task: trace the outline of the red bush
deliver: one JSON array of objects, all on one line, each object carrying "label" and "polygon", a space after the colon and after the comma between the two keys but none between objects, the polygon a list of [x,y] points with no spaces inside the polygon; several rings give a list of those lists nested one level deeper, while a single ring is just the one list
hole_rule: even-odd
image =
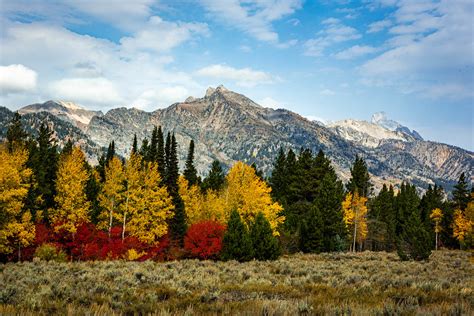
[{"label": "red bush", "polygon": [[216,259],[222,248],[222,241],[225,230],[225,226],[217,222],[211,221],[204,221],[202,222],[196,223],[190,226],[184,240],[184,248],[194,257],[202,259]]}]

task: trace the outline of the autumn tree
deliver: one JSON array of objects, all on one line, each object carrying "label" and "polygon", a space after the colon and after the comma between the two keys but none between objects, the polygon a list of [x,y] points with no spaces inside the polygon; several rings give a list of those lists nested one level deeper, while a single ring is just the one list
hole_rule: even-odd
[{"label": "autumn tree", "polygon": [[87,200],[85,188],[88,178],[88,174],[84,164],[84,155],[79,147],[74,147],[71,154],[61,157],[57,175],[56,188],[57,194],[55,198],[57,205],[56,209],[51,210],[51,220],[55,226],[55,230],[58,231],[63,229],[74,236],[78,226],[82,223],[90,220],[88,215],[90,204]]},{"label": "autumn tree", "polygon": [[462,210],[458,209],[454,211],[453,230],[453,236],[459,241],[461,249],[466,245],[471,237],[473,228],[473,222],[465,214]]},{"label": "autumn tree", "polygon": [[350,191],[347,195],[342,205],[344,216],[344,221],[347,228],[351,231],[351,235],[353,242],[352,247],[352,251],[355,252],[356,250],[356,241],[359,245],[359,248],[362,249],[362,245],[367,235],[367,208],[366,204],[367,202],[367,198],[359,195],[357,189],[353,195]]},{"label": "autumn tree", "polygon": [[257,176],[253,168],[241,162],[236,162],[227,175],[227,186],[223,194],[226,204],[226,208],[229,214],[233,210],[237,210],[248,228],[253,223],[256,216],[260,211],[270,223],[272,229],[275,235],[279,234],[277,230],[278,226],[284,222],[285,218],[281,213],[282,209],[281,205],[273,201],[270,194],[271,190],[264,181]]},{"label": "autumn tree", "polygon": [[110,239],[111,232],[114,222],[114,220],[117,216],[116,211],[123,205],[121,205],[124,199],[124,184],[125,178],[121,162],[117,157],[113,157],[105,169],[105,182],[103,186],[102,191],[99,196],[100,205],[103,210],[99,217],[99,221],[98,228],[107,228]]},{"label": "autumn tree", "polygon": [[28,152],[19,146],[14,146],[10,149],[7,145],[0,145],[0,254],[11,254],[16,248],[18,252],[18,260],[21,260],[21,248],[30,245],[33,241],[35,237],[35,227],[32,221],[30,212],[24,209],[24,201],[27,195],[31,183],[30,179],[32,175],[31,169],[27,168],[26,164],[28,157]]},{"label": "autumn tree", "polygon": [[125,164],[124,177],[125,182],[124,183],[123,202],[118,214],[117,213],[117,218],[122,225],[122,242],[125,238],[125,233],[126,235],[128,221],[130,220],[131,214],[138,214],[142,205],[143,193],[142,174],[143,176],[141,155],[132,153]]},{"label": "autumn tree", "polygon": [[167,191],[166,187],[159,185],[161,181],[156,161],[145,164],[142,174],[142,186],[141,199],[138,200],[137,207],[130,209],[131,213],[130,220],[128,224],[130,235],[136,237],[142,242],[149,244],[154,244],[163,236],[168,233],[168,220],[174,216],[173,211],[174,207],[170,196]]},{"label": "autumn tree", "polygon": [[179,176],[178,182],[179,188],[179,193],[184,203],[187,217],[188,225],[201,221],[208,219],[209,218],[204,218],[203,214],[204,210],[203,211],[204,198],[202,193],[200,189],[197,184],[190,185],[187,179],[183,176]]},{"label": "autumn tree", "polygon": [[443,215],[443,213],[441,209],[437,208],[435,209],[433,209],[430,215],[430,219],[434,222],[435,240],[435,250],[438,250],[438,235],[441,231],[441,222]]}]

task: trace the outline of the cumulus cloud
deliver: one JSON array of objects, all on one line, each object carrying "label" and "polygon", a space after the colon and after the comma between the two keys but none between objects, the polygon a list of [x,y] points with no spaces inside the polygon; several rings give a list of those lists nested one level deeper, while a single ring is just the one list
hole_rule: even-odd
[{"label": "cumulus cloud", "polygon": [[59,98],[67,100],[72,100],[86,104],[98,104],[111,106],[112,105],[120,104],[122,100],[116,88],[113,83],[105,78],[67,78],[69,79],[64,79],[53,82],[50,86],[51,93]]},{"label": "cumulus cloud", "polygon": [[35,89],[37,84],[37,73],[33,70],[20,64],[13,64],[8,66],[0,66],[0,93],[3,94],[15,93],[29,91]]},{"label": "cumulus cloud", "polygon": [[274,81],[271,75],[267,73],[262,71],[254,70],[251,68],[243,68],[239,69],[229,66],[221,64],[215,64],[200,69],[195,73],[199,76],[208,77],[218,79],[230,80],[235,81],[238,85],[248,87],[252,87],[260,84],[264,84],[273,83]]},{"label": "cumulus cloud", "polygon": [[336,19],[330,18],[323,21],[323,24],[327,26],[322,30],[317,33],[315,38],[309,39],[304,43],[305,55],[310,56],[318,57],[324,55],[325,50],[335,44],[343,42],[358,39],[362,37],[357,30],[351,27],[345,25],[341,23]]},{"label": "cumulus cloud", "polygon": [[217,0],[202,0],[200,2],[208,12],[212,14],[214,18],[221,22],[245,32],[258,40],[266,42],[275,43],[279,43],[279,35],[272,29],[272,23],[290,14],[302,7],[302,0],[253,0],[247,1],[231,0],[227,1]]},{"label": "cumulus cloud", "polygon": [[152,110],[165,107],[172,103],[183,101],[189,94],[189,90],[182,86],[168,86],[157,89],[150,89],[143,92],[137,99],[132,102],[133,107],[140,108],[138,109]]},{"label": "cumulus cloud", "polygon": [[361,45],[356,45],[337,53],[333,56],[338,59],[345,60],[352,59],[375,53],[379,51],[381,49],[371,46]]},{"label": "cumulus cloud", "polygon": [[397,23],[388,31],[395,35],[386,44],[391,48],[382,54],[364,63],[360,69],[364,82],[370,85],[393,86],[405,93],[417,93],[430,97],[474,98],[474,80],[472,74],[474,63],[472,56],[474,49],[474,42],[472,34],[472,17],[471,13],[474,9],[474,4],[469,1],[445,1],[426,1],[422,2],[402,1],[397,4],[398,8],[394,14]]},{"label": "cumulus cloud", "polygon": [[367,33],[375,33],[380,32],[389,27],[393,25],[392,21],[387,19],[388,20],[383,20],[375,22],[372,23],[368,25],[368,28]]}]

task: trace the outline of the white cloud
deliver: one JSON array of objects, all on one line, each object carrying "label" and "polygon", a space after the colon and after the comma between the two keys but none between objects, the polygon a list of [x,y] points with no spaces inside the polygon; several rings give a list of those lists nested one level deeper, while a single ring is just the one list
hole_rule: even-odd
[{"label": "white cloud", "polygon": [[328,23],[324,23],[327,25],[324,29],[317,33],[317,37],[307,40],[304,44],[305,51],[305,55],[310,56],[318,57],[324,55],[324,51],[335,44],[343,42],[358,39],[362,37],[357,30],[351,27],[345,25],[336,21],[338,19],[333,19]]},{"label": "white cloud", "polygon": [[52,95],[62,99],[74,101],[85,104],[99,104],[103,105],[114,106],[123,102],[116,88],[112,82],[104,78],[67,78],[69,79],[64,79],[51,83],[50,88]]},{"label": "white cloud", "polygon": [[440,2],[436,1],[413,2],[409,1],[402,1],[397,4],[398,8],[394,14],[397,24],[390,29],[391,34],[398,34],[386,42],[390,49],[364,64],[360,69],[360,73],[364,78],[364,82],[370,85],[387,86],[393,86],[405,93],[417,93],[429,97],[470,98],[474,98],[474,79],[471,72],[474,67],[473,53],[474,49],[474,41],[472,35],[472,12],[474,8],[472,1],[450,1],[444,0]]},{"label": "white cloud", "polygon": [[302,0],[248,0],[244,1],[234,0],[225,1],[219,0],[202,0],[201,3],[207,11],[211,13],[214,18],[230,26],[245,32],[258,40],[266,42],[275,43],[279,43],[279,37],[272,27],[272,22],[279,20],[283,17],[291,14],[302,7]]},{"label": "white cloud", "polygon": [[241,50],[243,52],[247,53],[252,52],[252,48],[249,46],[245,45],[241,45],[239,48],[239,50]]},{"label": "white cloud", "polygon": [[311,121],[315,121],[319,123],[322,123],[323,125],[327,124],[327,120],[318,116],[310,115],[305,115],[304,117],[309,120]]},{"label": "white cloud", "polygon": [[387,19],[388,20],[383,20],[371,23],[368,27],[367,33],[376,33],[382,31],[387,28],[393,25],[392,21]]},{"label": "white cloud", "polygon": [[381,49],[371,46],[365,46],[355,45],[334,55],[336,57],[334,58],[345,60],[352,59],[375,53],[379,51]]},{"label": "white cloud", "polygon": [[270,97],[266,97],[257,103],[265,107],[275,109],[284,108],[282,104],[274,99]]},{"label": "white cloud", "polygon": [[13,64],[8,66],[0,66],[0,94],[5,94],[21,92],[29,91],[35,89],[37,84],[37,73],[33,70],[20,64]]},{"label": "white cloud", "polygon": [[202,23],[176,23],[163,21],[159,16],[152,16],[144,28],[140,29],[137,33],[130,37],[123,37],[120,41],[125,51],[133,51],[142,49],[160,52],[169,50],[189,40],[198,35],[209,35],[209,30],[206,24]]},{"label": "white cloud", "polygon": [[235,81],[238,85],[246,87],[252,87],[260,84],[264,84],[273,83],[274,81],[271,75],[265,72],[261,71],[254,70],[251,68],[243,68],[239,69],[231,67],[226,65],[220,64],[214,64],[216,65],[211,65],[198,70],[196,73],[199,76]]},{"label": "white cloud", "polygon": [[332,24],[336,24],[340,23],[340,20],[336,18],[331,17],[329,18],[328,18],[322,21],[321,24],[328,25]]},{"label": "white cloud", "polygon": [[189,94],[189,90],[182,86],[168,86],[162,88],[146,90],[135,100],[132,103],[133,106],[140,109],[149,110],[154,110],[165,107],[173,103],[183,101]]},{"label": "white cloud", "polygon": [[332,96],[336,94],[333,90],[329,89],[324,89],[320,91],[320,94],[324,96]]}]

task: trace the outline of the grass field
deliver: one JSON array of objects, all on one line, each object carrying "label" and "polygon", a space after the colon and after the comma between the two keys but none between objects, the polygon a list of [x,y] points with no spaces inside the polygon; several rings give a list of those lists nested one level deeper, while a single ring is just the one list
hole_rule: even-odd
[{"label": "grass field", "polygon": [[0,266],[0,315],[59,314],[117,315],[124,314],[158,314],[162,315],[189,314],[308,315],[319,314],[342,315],[410,315],[423,314],[446,315],[469,315],[474,313],[474,266],[471,255],[467,252],[455,251],[439,251],[432,255],[429,262],[401,262],[395,254],[366,252],[357,254],[341,253],[314,255],[290,255],[273,262],[252,262],[246,263],[187,260],[161,263],[120,261],[65,263],[41,262],[10,263]]}]

